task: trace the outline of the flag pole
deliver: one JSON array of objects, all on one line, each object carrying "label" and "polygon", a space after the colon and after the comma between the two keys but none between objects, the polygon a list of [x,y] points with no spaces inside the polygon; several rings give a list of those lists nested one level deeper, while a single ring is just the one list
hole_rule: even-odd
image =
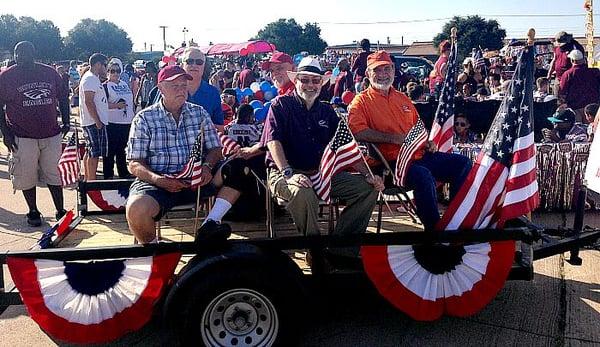
[{"label": "flag pole", "polygon": [[[338,109],[334,109],[339,118],[342,120],[347,127],[351,136],[353,140],[353,141],[357,142],[350,128],[346,118]],[[374,178],[374,174],[371,169],[365,157],[361,151],[359,151],[361,158],[367,169],[370,176]],[[380,192],[378,194],[378,199],[381,198],[384,202],[389,211],[392,215],[394,214],[388,202],[384,199],[382,195],[384,193]]]},{"label": "flag pole", "polygon": [[[200,207],[200,195],[201,187],[202,186],[198,185],[197,190],[196,204],[195,209],[194,228],[194,232],[197,232],[198,228],[199,209]],[[200,156],[201,160],[204,160],[203,156],[204,142],[204,123],[202,123],[200,129],[201,134],[200,135]]]}]

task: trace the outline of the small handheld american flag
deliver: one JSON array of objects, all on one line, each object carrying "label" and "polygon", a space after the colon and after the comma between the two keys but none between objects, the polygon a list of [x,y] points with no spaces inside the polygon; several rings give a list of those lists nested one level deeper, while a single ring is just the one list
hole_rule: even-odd
[{"label": "small handheld american flag", "polygon": [[455,96],[457,67],[457,47],[456,42],[452,42],[451,49],[446,74],[444,80],[438,105],[435,115],[429,139],[436,144],[440,152],[451,152],[453,145],[454,129],[453,125],[454,121]]},{"label": "small handheld american flag", "polygon": [[75,131],[69,139],[68,143],[64,149],[58,162],[58,169],[61,181],[62,186],[66,186],[74,184],[78,181],[80,173],[80,168],[78,160],[77,137]]},{"label": "small handheld american flag", "polygon": [[191,189],[196,188],[199,184],[201,180],[202,160],[203,152],[204,132],[202,127],[198,135],[190,153],[190,157],[188,161],[185,165],[181,172],[175,175],[166,175],[166,177],[177,179],[187,179],[191,180]]},{"label": "small handheld american flag", "polygon": [[416,124],[410,130],[400,148],[396,162],[395,175],[394,180],[396,185],[400,186],[404,186],[405,182],[406,174],[416,152],[421,149],[427,143],[428,134],[421,119],[419,118]]},{"label": "small handheld american flag", "polygon": [[362,160],[362,156],[357,143],[351,133],[346,122],[342,119],[339,123],[334,137],[326,147],[321,160],[318,172],[310,176],[311,181],[316,194],[322,201],[330,202],[331,182],[334,175]]},{"label": "small handheld american flag", "polygon": [[223,156],[227,157],[228,156],[240,148],[240,145],[235,141],[233,139],[226,135],[221,132],[218,132],[219,138],[221,142],[223,148],[222,151]]}]

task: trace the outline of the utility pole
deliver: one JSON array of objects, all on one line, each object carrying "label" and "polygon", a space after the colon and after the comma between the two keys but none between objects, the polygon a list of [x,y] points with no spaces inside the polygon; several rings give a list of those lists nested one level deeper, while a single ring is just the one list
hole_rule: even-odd
[{"label": "utility pole", "polygon": [[186,40],[186,34],[190,31],[185,27],[184,26],[182,31],[183,33],[183,41],[184,43],[188,42]]},{"label": "utility pole", "polygon": [[158,27],[162,29],[163,43],[163,50],[165,51],[167,50],[166,37],[166,30],[167,26],[160,26]]}]

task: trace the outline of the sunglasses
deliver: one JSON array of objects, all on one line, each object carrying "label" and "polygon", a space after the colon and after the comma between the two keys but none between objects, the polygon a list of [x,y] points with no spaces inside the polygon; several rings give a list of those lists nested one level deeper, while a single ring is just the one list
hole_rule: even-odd
[{"label": "sunglasses", "polygon": [[202,65],[204,64],[204,60],[200,59],[190,59],[192,58],[185,60],[184,62],[189,65]]},{"label": "sunglasses", "polygon": [[111,69],[110,68],[109,73],[119,73],[120,75],[121,71],[120,69]]},{"label": "sunglasses", "polygon": [[303,77],[304,78],[299,78],[299,81],[303,84],[308,84],[312,82],[312,84],[321,84],[322,82],[322,78],[318,77],[311,78]]},{"label": "sunglasses", "polygon": [[467,124],[464,122],[455,122],[454,124],[455,126],[466,127]]}]

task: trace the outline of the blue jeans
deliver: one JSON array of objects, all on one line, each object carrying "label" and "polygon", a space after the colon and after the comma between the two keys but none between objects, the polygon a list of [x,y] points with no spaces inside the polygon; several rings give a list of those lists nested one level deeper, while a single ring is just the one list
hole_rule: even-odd
[{"label": "blue jeans", "polygon": [[450,183],[450,199],[452,200],[464,182],[472,166],[471,160],[463,155],[439,152],[431,153],[428,152],[419,160],[414,161],[408,169],[405,181],[406,188],[413,190],[417,214],[427,230],[432,230],[440,218],[437,202],[436,182]]}]

